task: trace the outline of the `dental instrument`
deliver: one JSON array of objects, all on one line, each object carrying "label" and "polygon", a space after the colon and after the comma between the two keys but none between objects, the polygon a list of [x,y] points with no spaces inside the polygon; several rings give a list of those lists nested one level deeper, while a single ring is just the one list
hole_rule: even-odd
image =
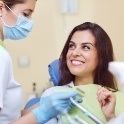
[{"label": "dental instrument", "polygon": [[64,110],[62,114],[64,114],[66,118],[70,124],[77,124],[79,123],[75,123],[77,122],[69,115],[67,110]]},{"label": "dental instrument", "polygon": [[70,98],[71,102],[81,110],[82,110],[85,115],[87,116],[97,124],[105,124],[93,114],[85,108],[79,104],[71,97]]},{"label": "dental instrument", "polygon": [[82,124],[89,124],[77,115],[75,115],[74,119]]}]

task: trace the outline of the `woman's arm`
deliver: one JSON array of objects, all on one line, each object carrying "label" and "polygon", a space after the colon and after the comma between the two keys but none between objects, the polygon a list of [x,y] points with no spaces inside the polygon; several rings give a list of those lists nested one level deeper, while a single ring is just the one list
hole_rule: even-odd
[{"label": "woman's arm", "polygon": [[[25,109],[21,111],[21,116],[23,116],[29,113],[34,109],[39,106],[39,102],[37,103],[36,103],[30,107]],[[41,99],[43,97],[50,96],[53,92],[54,87],[50,88],[46,90],[45,90],[41,96]]]},{"label": "woman's arm", "polygon": [[39,106],[39,102],[34,105],[28,108],[21,111],[21,116],[23,116],[29,113],[34,109]]},{"label": "woman's arm", "polygon": [[[21,111],[21,116],[23,116],[29,113],[34,109],[39,106],[39,102],[36,103],[30,107],[25,109]],[[53,93],[54,87],[52,87],[46,90],[42,93],[41,98],[44,97],[49,96]]]},{"label": "woman's arm", "polygon": [[37,124],[37,121],[33,113],[31,112],[26,115],[18,119],[18,120],[11,123],[9,124]]}]

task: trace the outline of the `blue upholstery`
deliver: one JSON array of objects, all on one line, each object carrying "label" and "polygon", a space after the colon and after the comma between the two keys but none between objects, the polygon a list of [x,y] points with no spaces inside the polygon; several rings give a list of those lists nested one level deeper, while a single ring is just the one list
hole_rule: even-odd
[{"label": "blue upholstery", "polygon": [[34,98],[28,101],[24,108],[25,109],[26,109],[32,106],[40,101],[40,97],[35,97],[37,98]]},{"label": "blue upholstery", "polygon": [[[53,82],[54,86],[57,86],[60,80],[60,75],[59,68],[59,64],[60,60],[58,59],[55,60],[48,65],[48,69],[50,76],[50,80]],[[41,100],[39,99],[41,98],[37,97],[35,98],[34,98],[27,102],[27,104],[26,104],[24,109],[26,109],[32,106]]]},{"label": "blue upholstery", "polygon": [[53,82],[54,86],[58,86],[58,84],[61,78],[60,77],[59,64],[60,60],[58,59],[55,60],[48,65],[48,69],[50,76],[50,80]]}]

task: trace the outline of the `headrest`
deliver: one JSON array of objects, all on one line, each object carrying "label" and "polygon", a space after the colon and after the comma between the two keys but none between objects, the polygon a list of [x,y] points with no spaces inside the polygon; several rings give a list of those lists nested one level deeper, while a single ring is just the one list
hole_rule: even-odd
[{"label": "headrest", "polygon": [[50,80],[53,82],[54,86],[58,86],[58,84],[61,78],[60,79],[60,74],[59,67],[60,61],[61,60],[57,59],[55,60],[48,65],[48,69],[50,76]]}]

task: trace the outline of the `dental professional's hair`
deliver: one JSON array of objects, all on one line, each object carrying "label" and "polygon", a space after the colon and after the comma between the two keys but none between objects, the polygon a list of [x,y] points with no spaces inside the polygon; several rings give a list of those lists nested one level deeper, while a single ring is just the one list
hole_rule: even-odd
[{"label": "dental professional's hair", "polygon": [[112,88],[116,90],[118,89],[117,86],[116,81],[114,77],[108,70],[108,63],[114,60],[114,58],[113,47],[110,39],[108,35],[104,30],[104,29],[97,24],[89,22],[86,22],[77,26],[73,29],[68,37],[63,49],[61,53],[60,59],[61,59],[60,63],[60,67],[61,79],[59,83],[60,86],[70,83],[70,82],[75,80],[75,75],[71,74],[68,68],[66,61],[66,56],[69,48],[69,44],[72,37],[74,33],[78,31],[82,31],[89,30],[95,38],[96,42],[97,43],[95,43],[98,55],[98,64],[95,70],[94,79],[94,84],[98,84],[103,86]]},{"label": "dental professional's hair", "polygon": [[[0,0],[3,1],[8,7],[12,8],[11,7],[16,4],[25,3],[26,0]],[[36,0],[36,1],[37,1],[38,0]]]},{"label": "dental professional's hair", "polygon": [[12,8],[11,7],[16,4],[23,3],[26,1],[24,0],[0,0],[3,1],[8,7]]}]

